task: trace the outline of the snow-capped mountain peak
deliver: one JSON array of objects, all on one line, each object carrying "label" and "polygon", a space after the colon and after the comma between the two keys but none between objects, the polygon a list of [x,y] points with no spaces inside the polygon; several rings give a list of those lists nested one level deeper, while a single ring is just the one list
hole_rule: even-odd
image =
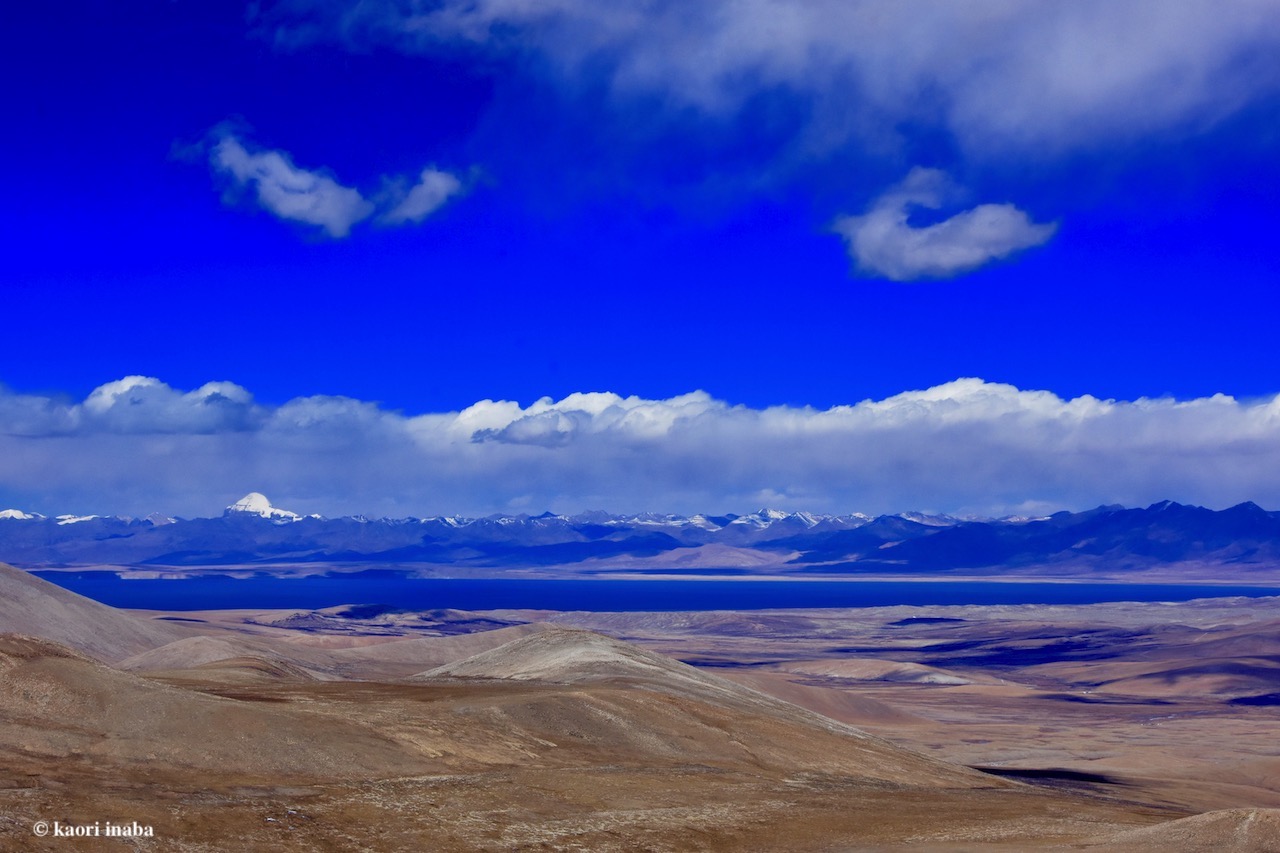
[{"label": "snow-capped mountain peak", "polygon": [[225,508],[224,515],[245,514],[257,515],[263,518],[279,521],[297,521],[303,518],[299,514],[272,506],[267,497],[260,493],[252,492]]},{"label": "snow-capped mountain peak", "polygon": [[738,517],[732,520],[731,525],[744,526],[759,529],[764,529],[779,521],[789,518],[791,514],[778,510],[765,508],[756,512]]},{"label": "snow-capped mountain peak", "polygon": [[[890,561],[931,570],[941,564],[968,566],[1082,565],[1088,568],[1100,554],[1130,554],[1145,565],[1190,561],[1236,564],[1242,543],[1256,553],[1252,565],[1280,563],[1280,515],[1245,504],[1222,511],[1166,505],[1122,511],[1114,507],[1075,513],[1064,510],[1047,518],[972,519],[910,512],[870,519],[863,514],[833,515],[763,510],[740,516],[732,514],[686,516],[651,512],[623,515],[594,511],[571,515],[409,518],[395,519],[360,516],[326,519],[277,508],[261,493],[251,493],[227,508],[222,519],[61,515],[48,518],[17,509],[0,511],[0,552],[9,562],[28,565],[220,565],[245,563],[422,563],[490,568],[495,565],[528,566],[677,567],[695,553],[700,565],[729,568],[753,565],[786,572],[790,566],[838,566],[866,559],[877,565]],[[1133,543],[1149,542],[1154,534],[1161,538],[1163,555],[1157,558],[1135,549]],[[852,537],[840,534],[869,524],[874,526]]]},{"label": "snow-capped mountain peak", "polygon": [[953,516],[942,514],[932,514],[917,512],[896,513],[896,517],[930,527],[947,527],[956,525],[963,520]]}]

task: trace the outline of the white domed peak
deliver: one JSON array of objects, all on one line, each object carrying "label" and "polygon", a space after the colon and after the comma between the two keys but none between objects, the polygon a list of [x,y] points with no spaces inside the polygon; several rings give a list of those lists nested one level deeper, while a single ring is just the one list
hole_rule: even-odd
[{"label": "white domed peak", "polygon": [[273,507],[265,495],[257,492],[251,492],[239,500],[227,507],[224,514],[228,515],[238,513],[250,514],[270,519],[298,520],[301,516],[290,511]]},{"label": "white domed peak", "polygon": [[231,511],[259,513],[272,508],[269,499],[263,494],[256,492],[251,492],[228,507]]}]

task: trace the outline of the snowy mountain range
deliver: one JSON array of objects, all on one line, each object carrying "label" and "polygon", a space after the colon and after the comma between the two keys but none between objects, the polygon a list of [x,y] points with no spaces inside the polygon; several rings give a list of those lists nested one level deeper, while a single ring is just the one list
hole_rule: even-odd
[{"label": "snowy mountain range", "polygon": [[872,517],[860,514],[824,515],[766,509],[744,515],[611,514],[603,512],[482,517],[383,518],[307,516],[274,506],[256,491],[233,503],[217,518],[124,517],[63,515],[51,518],[18,510],[0,511],[0,560],[27,567],[125,566],[152,567],[307,564],[432,565],[496,569],[545,567],[581,571],[725,569],[806,575],[979,573],[1028,569],[1084,573],[1137,571],[1176,564],[1223,567],[1232,575],[1266,573],[1280,565],[1280,515],[1247,502],[1220,512],[1166,501],[1139,510],[1110,505],[1078,513],[1062,512],[1043,518],[968,519],[911,513]]}]

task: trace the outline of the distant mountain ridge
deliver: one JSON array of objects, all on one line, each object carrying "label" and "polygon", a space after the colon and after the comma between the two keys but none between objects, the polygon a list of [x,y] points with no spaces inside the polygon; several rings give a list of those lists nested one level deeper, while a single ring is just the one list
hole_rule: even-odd
[{"label": "distant mountain ridge", "polygon": [[29,568],[104,565],[151,567],[305,564],[424,564],[492,568],[564,567],[589,571],[659,570],[665,567],[805,574],[933,574],[1070,566],[1125,571],[1192,562],[1257,570],[1280,567],[1280,515],[1248,502],[1219,511],[1165,501],[1143,508],[1104,506],[1082,512],[1060,512],[1044,518],[969,519],[909,513],[872,517],[860,514],[826,515],[765,509],[745,515],[611,514],[599,511],[560,515],[380,519],[308,516],[275,507],[261,493],[253,493],[229,506],[221,517],[186,519],[153,515],[143,519],[65,515],[52,518],[16,510],[0,511],[0,559]]}]

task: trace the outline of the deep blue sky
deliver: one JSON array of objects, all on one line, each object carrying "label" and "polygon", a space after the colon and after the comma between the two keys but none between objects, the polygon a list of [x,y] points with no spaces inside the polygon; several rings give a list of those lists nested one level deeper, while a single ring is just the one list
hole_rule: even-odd
[{"label": "deep blue sky", "polygon": [[[236,4],[82,3],[5,14],[6,132],[3,136],[6,336],[10,355],[0,380],[17,391],[61,391],[76,397],[125,374],[152,375],[184,389],[212,380],[234,380],[268,403],[314,393],[344,394],[415,412],[459,408],[486,397],[523,401],[593,389],[658,398],[699,388],[731,402],[828,406],[972,376],[1073,396],[1260,395],[1280,390],[1273,326],[1280,313],[1280,139],[1276,93],[1264,88],[1238,109],[1209,123],[1176,122],[1141,135],[1104,136],[1051,156],[964,158],[943,128],[907,129],[901,149],[869,153],[858,146],[807,160],[785,150],[809,108],[799,98],[768,90],[730,116],[704,116],[641,94],[616,103],[591,74],[560,87],[528,69],[537,60],[465,50],[407,51],[376,43],[352,48],[328,41],[282,49]],[[1061,224],[1048,244],[957,278],[901,283],[851,274],[850,258],[829,225],[838,214],[861,211],[914,164],[944,168],[969,190],[972,201],[1012,202],[1036,220]],[[204,153],[180,154],[229,120],[258,148],[287,151],[300,168],[329,169],[343,184],[364,186],[432,164],[462,174],[475,169],[470,191],[414,228],[360,230],[340,241],[256,209],[251,200],[225,205]]]},{"label": "deep blue sky", "polygon": [[[1269,0],[1044,4],[733,0],[546,0],[385,0],[255,3],[10,4],[0,15],[5,126],[1,141],[5,361],[0,366],[0,504],[47,512],[211,512],[253,489],[297,510],[402,514],[600,509],[748,511],[764,504],[829,511],[1029,512],[1110,503],[1280,501],[1280,365],[1274,333],[1280,296],[1280,14]],[[521,404],[420,420],[400,416],[458,412],[485,398]],[[569,397],[578,392],[611,392],[640,401]]]}]

